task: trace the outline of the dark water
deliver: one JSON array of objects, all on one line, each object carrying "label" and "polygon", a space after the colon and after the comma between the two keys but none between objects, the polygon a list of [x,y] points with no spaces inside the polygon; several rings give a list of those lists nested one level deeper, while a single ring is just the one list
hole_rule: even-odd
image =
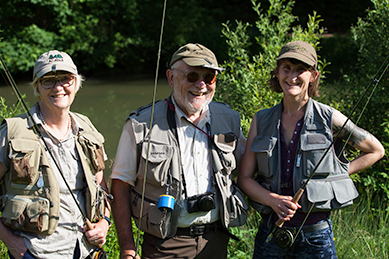
[{"label": "dark water", "polygon": [[[105,147],[109,160],[106,164],[105,175],[109,176],[124,122],[131,111],[136,110],[138,107],[146,105],[152,102],[154,87],[154,78],[140,78],[136,79],[122,79],[112,80],[86,79],[82,87],[77,94],[76,98],[71,107],[71,111],[78,112],[88,116],[96,127],[105,136]],[[169,95],[172,88],[168,85],[166,77],[160,77],[158,81],[156,99],[163,99]],[[38,100],[33,95],[32,88],[25,82],[16,82],[22,94],[25,94],[29,108]],[[16,103],[17,99],[11,87],[1,84],[0,85],[0,96],[4,97],[8,106]]]}]

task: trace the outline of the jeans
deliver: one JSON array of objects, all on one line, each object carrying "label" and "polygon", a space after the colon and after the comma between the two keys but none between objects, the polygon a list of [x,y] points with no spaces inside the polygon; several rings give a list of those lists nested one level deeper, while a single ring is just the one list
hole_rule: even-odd
[{"label": "jeans", "polygon": [[263,224],[260,224],[255,240],[255,246],[253,259],[273,259],[283,258],[287,259],[292,258],[311,259],[322,258],[335,259],[337,258],[332,230],[332,225],[331,220],[327,219],[329,227],[318,231],[306,233],[303,230],[299,233],[292,246],[287,248],[280,248],[275,242],[274,238],[268,243],[264,242],[270,233],[270,229]]},{"label": "jeans", "polygon": [[[27,252],[24,254],[23,259],[36,259],[29,251],[28,249]],[[9,250],[8,252],[9,258],[12,259],[16,259],[10,254]]]}]

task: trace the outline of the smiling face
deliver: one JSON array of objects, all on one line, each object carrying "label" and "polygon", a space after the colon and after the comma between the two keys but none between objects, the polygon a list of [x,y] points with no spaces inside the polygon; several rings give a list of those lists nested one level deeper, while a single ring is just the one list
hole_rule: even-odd
[{"label": "smiling face", "polygon": [[[71,105],[74,100],[76,91],[76,81],[77,79],[73,77],[69,83],[70,84],[63,84],[63,87],[57,80],[52,88],[46,89],[42,86],[42,81],[47,77],[52,79],[53,73],[48,73],[38,80],[36,90],[39,96],[39,103],[41,108],[50,110],[50,111],[55,113],[59,113],[65,110],[69,111]],[[59,72],[57,77],[60,78],[65,75],[69,75],[69,73],[63,73]]]},{"label": "smiling face", "polygon": [[308,99],[308,90],[310,83],[314,82],[316,77],[318,76],[318,72],[311,72],[304,63],[300,62],[293,62],[289,59],[283,59],[280,63],[276,70],[276,76],[282,89],[284,97],[296,97],[306,99]]},{"label": "smiling face", "polygon": [[[175,101],[181,110],[193,121],[201,115],[201,111],[211,102],[215,91],[216,86],[216,82],[211,83],[207,84],[204,81],[203,75],[210,73],[215,73],[215,71],[211,69],[200,67],[192,67],[187,65],[181,60],[180,60],[173,64],[172,69],[168,69],[166,74],[170,85],[171,85],[172,89],[173,96]],[[198,73],[201,77],[195,82],[189,82],[186,76],[186,74],[193,71]]]}]

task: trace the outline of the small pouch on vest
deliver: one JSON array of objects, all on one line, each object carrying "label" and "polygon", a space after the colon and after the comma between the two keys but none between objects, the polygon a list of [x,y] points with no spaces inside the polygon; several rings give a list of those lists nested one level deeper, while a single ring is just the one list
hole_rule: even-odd
[{"label": "small pouch on vest", "polygon": [[41,153],[40,145],[37,141],[25,139],[14,139],[10,141],[11,159],[10,173],[11,175],[11,182],[17,184],[30,185],[34,185],[38,179],[39,175],[39,164]]},{"label": "small pouch on vest", "polygon": [[214,166],[215,171],[219,171],[223,168],[228,169],[226,170],[230,171],[234,170],[236,166],[236,162],[235,157],[233,153],[235,149],[237,140],[235,135],[232,133],[219,133],[221,134],[214,135],[214,143],[217,149],[218,149],[217,156],[213,155],[214,157]]},{"label": "small pouch on vest", "polygon": [[31,232],[41,234],[45,234],[49,227],[49,213],[50,203],[48,199],[44,198],[32,198],[19,196],[3,195],[1,198],[1,202],[4,206],[2,210],[2,222],[7,226],[17,230]]},{"label": "small pouch on vest", "polygon": [[97,141],[93,141],[92,138],[90,139],[86,136],[81,136],[83,137],[79,137],[79,141],[83,149],[85,155],[90,162],[90,165],[92,165],[92,169],[93,173],[96,173],[105,169],[104,154],[103,148],[102,144],[98,143]]},{"label": "small pouch on vest", "polygon": [[[157,203],[145,197],[143,207],[143,211],[142,216],[140,216],[141,206],[142,200],[141,195],[136,192],[137,191],[131,190],[131,205],[132,215],[136,224],[138,228],[140,227],[139,222],[141,217],[141,230],[160,238],[165,238],[173,234],[169,232],[172,228],[170,226],[171,222],[172,212],[162,211],[157,207]],[[177,208],[177,202],[173,211],[177,212],[181,209]]]}]

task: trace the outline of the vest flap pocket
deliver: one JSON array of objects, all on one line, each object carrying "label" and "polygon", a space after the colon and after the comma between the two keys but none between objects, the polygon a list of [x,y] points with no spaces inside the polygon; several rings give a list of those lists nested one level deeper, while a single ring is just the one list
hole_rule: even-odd
[{"label": "vest flap pocket", "polygon": [[272,152],[275,147],[277,142],[277,138],[270,136],[259,137],[258,134],[253,140],[250,150],[257,153],[258,152],[266,152],[270,158]]},{"label": "vest flap pocket", "polygon": [[10,225],[12,220],[18,220],[25,210],[27,206],[27,204],[29,200],[25,199],[21,199],[10,196],[10,197],[6,196],[3,196],[1,200],[4,206],[2,213],[2,219],[6,221],[6,225]]},{"label": "vest flap pocket", "polygon": [[277,159],[272,159],[271,156],[277,156],[276,146],[277,142],[277,138],[270,136],[266,136],[262,137],[256,136],[253,140],[250,149],[251,151],[255,152],[257,162],[258,176],[268,178],[272,176],[276,169],[278,165],[277,163]]},{"label": "vest flap pocket", "polygon": [[322,149],[326,149],[331,143],[324,134],[316,133],[311,133],[309,134],[302,134],[301,137],[301,150],[305,151],[309,151]]},{"label": "vest flap pocket", "polygon": [[39,148],[40,144],[39,142],[35,140],[25,139],[13,139],[10,141],[12,149],[16,152],[25,153],[29,153]]},{"label": "vest flap pocket", "polygon": [[[149,146],[147,141],[144,142],[142,146],[142,157],[152,163],[159,163],[164,161],[171,157],[172,153],[172,147],[171,147],[167,144],[163,143],[159,143],[154,140],[152,140]],[[146,151],[148,151],[148,146],[149,148],[149,152]],[[147,153],[149,153],[148,156],[147,158]]]},{"label": "vest flap pocket", "polygon": [[2,213],[2,221],[5,225],[14,229],[22,231],[26,231],[36,233],[41,233],[47,231],[49,226],[49,202],[47,199],[38,197],[34,198],[25,197],[23,196],[6,195],[1,198],[4,206]]},{"label": "vest flap pocket", "polygon": [[341,204],[344,204],[353,200],[358,197],[358,193],[352,180],[348,175],[340,175],[336,177],[339,178],[335,181],[332,181],[331,184],[333,188],[337,202]]},{"label": "vest flap pocket", "polygon": [[307,196],[308,200],[312,203],[316,203],[321,202],[332,200],[334,198],[334,194],[332,188],[331,183],[327,181],[324,180],[326,179],[315,180],[317,179],[311,179],[307,185],[306,188]]},{"label": "vest flap pocket", "polygon": [[226,153],[231,153],[235,150],[236,142],[236,138],[234,134],[232,133],[224,133],[226,134],[220,133],[222,134],[214,135],[214,142],[217,147],[221,150]]},{"label": "vest flap pocket", "polygon": [[11,157],[11,165],[10,169],[11,179],[12,183],[28,185],[33,185],[38,180],[40,168],[40,163],[43,163],[41,154],[41,149],[40,144],[38,141],[26,139],[14,139],[10,141]]}]

